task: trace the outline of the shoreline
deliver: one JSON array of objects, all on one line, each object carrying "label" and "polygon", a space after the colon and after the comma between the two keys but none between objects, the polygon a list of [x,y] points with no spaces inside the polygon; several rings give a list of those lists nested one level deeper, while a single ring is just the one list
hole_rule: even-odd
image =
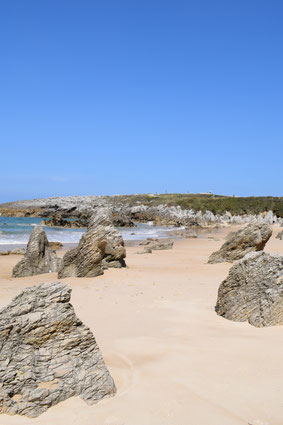
[{"label": "shoreline", "polygon": [[[137,227],[115,227],[122,235],[126,246],[135,246],[139,244],[139,242],[148,238],[157,238],[164,241],[173,241],[182,239],[191,232],[197,233],[197,237],[205,237],[206,234],[210,232],[218,232],[221,226],[214,226],[203,228],[199,226],[191,226],[187,228],[183,226],[175,227],[177,226],[164,226],[166,225],[156,226],[151,223],[140,223],[136,222]],[[72,229],[55,226],[45,226],[40,224],[40,222],[33,224],[23,222],[22,226],[27,227],[31,232],[35,225],[41,225],[47,234],[48,240],[51,242],[58,242],[63,243],[63,247],[66,249],[70,249],[76,247],[82,234],[86,231],[86,228],[80,228]],[[27,243],[21,242],[2,243],[0,238],[0,252],[18,249],[26,249]],[[66,235],[69,231],[72,235],[78,233],[78,241],[74,242],[65,242],[62,237]],[[23,217],[17,217],[16,219],[22,221]],[[9,227],[13,227],[13,223],[9,223]],[[3,232],[7,228],[3,226]],[[6,219],[11,217],[1,217]],[[37,220],[42,220],[38,216]],[[17,230],[18,222],[15,226]],[[12,230],[8,233],[12,234]],[[50,236],[52,232],[54,234]],[[15,230],[15,235],[17,234]],[[57,232],[55,237],[55,232]]]}]

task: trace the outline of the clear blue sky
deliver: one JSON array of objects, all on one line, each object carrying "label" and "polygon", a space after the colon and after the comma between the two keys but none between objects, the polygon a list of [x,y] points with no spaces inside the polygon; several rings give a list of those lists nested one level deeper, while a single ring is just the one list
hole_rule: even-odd
[{"label": "clear blue sky", "polygon": [[164,192],[195,192],[212,191],[219,194],[254,195],[282,195],[283,121],[283,2],[271,0],[66,0],[1,0],[0,5],[0,138],[1,144],[0,201],[59,195]]}]

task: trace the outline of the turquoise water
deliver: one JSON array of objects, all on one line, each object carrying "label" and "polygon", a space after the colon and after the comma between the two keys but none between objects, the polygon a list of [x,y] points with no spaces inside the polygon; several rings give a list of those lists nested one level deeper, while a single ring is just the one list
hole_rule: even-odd
[{"label": "turquoise water", "polygon": [[[43,218],[23,217],[6,217],[0,216],[0,249],[3,249],[7,246],[15,245],[15,247],[26,245],[32,231],[35,226],[40,224]],[[169,236],[167,232],[175,228],[169,226],[168,228],[151,226],[151,223],[145,224],[138,223],[136,228],[118,228],[125,241],[144,239],[150,237],[156,237],[160,238]],[[58,241],[64,244],[74,244],[78,243],[82,235],[87,229],[69,229],[54,227],[49,227],[43,226],[49,241]]]}]

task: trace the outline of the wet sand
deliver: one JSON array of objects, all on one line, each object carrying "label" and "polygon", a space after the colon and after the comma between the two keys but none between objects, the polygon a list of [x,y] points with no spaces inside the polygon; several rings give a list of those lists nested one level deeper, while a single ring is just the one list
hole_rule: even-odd
[{"label": "wet sand", "polygon": [[[70,278],[62,280],[71,285],[73,289],[71,301],[79,317],[93,331],[108,367],[116,383],[118,391],[116,396],[102,401],[96,405],[89,406],[78,397],[69,399],[53,407],[36,419],[15,416],[1,415],[0,420],[1,425],[184,425],[283,425],[283,367],[282,363],[283,341],[283,326],[258,329],[246,323],[232,322],[218,316],[214,311],[219,283],[226,277],[231,264],[227,263],[209,265],[206,261],[212,252],[220,247],[230,227],[217,231],[216,240],[205,238],[176,240],[172,250],[156,251],[151,254],[137,255],[138,247],[127,247],[127,260],[128,268],[107,270],[103,276],[92,278]],[[17,255],[0,256],[0,307],[4,306],[25,287],[44,282],[57,281],[56,274],[39,275],[33,277],[11,279],[12,266],[22,257]],[[266,247],[266,251],[283,253],[283,242],[275,238],[280,228],[275,225],[273,235]],[[63,251],[58,251],[58,255],[63,255]]]}]

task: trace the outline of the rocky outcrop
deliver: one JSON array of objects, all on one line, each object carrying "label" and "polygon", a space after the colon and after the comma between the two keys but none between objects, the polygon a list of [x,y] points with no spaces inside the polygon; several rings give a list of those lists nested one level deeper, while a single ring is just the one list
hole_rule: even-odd
[{"label": "rocky outcrop", "polygon": [[144,240],[143,240],[140,242],[139,243],[140,246],[147,246],[154,243],[155,243],[160,241],[156,238],[148,238]]},{"label": "rocky outcrop", "polygon": [[94,277],[103,274],[103,269],[110,267],[116,267],[118,268],[126,266],[125,261],[126,253],[123,239],[119,232],[115,229],[113,225],[110,211],[101,207],[91,219],[86,233],[82,236],[78,246],[65,254],[58,275],[59,279],[71,276],[80,277]]},{"label": "rocky outcrop", "polygon": [[59,260],[55,252],[49,245],[46,234],[41,226],[36,226],[31,234],[24,257],[13,269],[12,277],[20,277],[29,276],[46,273],[53,272],[58,272]]},{"label": "rocky outcrop", "polygon": [[10,209],[10,207],[1,207],[0,210],[0,214],[4,217],[45,217],[45,214],[44,209],[37,209],[26,207],[28,208],[13,208],[12,205]]},{"label": "rocky outcrop", "polygon": [[280,231],[276,237],[277,238],[281,240],[283,240],[283,229],[281,232]]},{"label": "rocky outcrop", "polygon": [[19,248],[17,249],[4,251],[0,251],[0,255],[24,255],[25,253],[25,249],[21,249]]},{"label": "rocky outcrop", "polygon": [[[0,204],[0,214],[10,216],[16,215],[21,216],[52,217],[58,213],[65,217],[73,218],[88,219],[95,213],[96,209],[104,207],[111,209],[115,226],[132,226],[134,221],[141,222],[147,222],[151,221],[157,225],[192,226],[208,227],[232,225],[240,225],[254,221],[257,221],[270,224],[283,224],[283,218],[279,218],[271,211],[264,211],[265,205],[265,197],[262,201],[262,212],[258,214],[233,214],[229,211],[219,214],[214,213],[208,209],[205,211],[200,206],[199,210],[172,205],[170,201],[174,202],[175,196],[169,197],[168,203],[161,203],[157,205],[151,205],[152,196],[143,196],[141,201],[138,195],[126,196],[83,196],[53,197],[42,199],[27,200],[8,203]],[[235,198],[231,205],[237,205],[238,200]],[[146,206],[141,202],[147,202]],[[247,200],[244,205],[248,206]],[[156,202],[158,197],[154,197]],[[214,201],[212,197],[212,206]],[[254,209],[258,210],[258,206]]]},{"label": "rocky outcrop", "polygon": [[165,250],[172,249],[173,245],[173,242],[162,242],[157,239],[153,238],[147,238],[147,239],[140,242],[139,244],[140,246],[144,246],[144,251],[142,251],[136,252],[139,254],[148,253],[152,253],[153,250]]},{"label": "rocky outcrop", "polygon": [[228,277],[222,282],[219,288],[216,309],[217,314],[230,320],[242,322],[247,321],[251,324],[257,327],[283,325],[283,257],[275,254],[269,254],[262,252],[247,254],[243,259],[239,261],[230,269]]},{"label": "rocky outcrop", "polygon": [[59,250],[62,249],[63,245],[64,244],[58,241],[53,241],[55,242],[49,242],[49,246],[53,249],[55,250]]},{"label": "rocky outcrop", "polygon": [[278,217],[271,211],[265,213],[254,215],[250,214],[234,215],[227,211],[223,214],[215,214],[208,210],[204,212],[191,209],[183,209],[179,206],[160,205],[156,206],[135,205],[135,206],[129,208],[130,212],[130,215],[134,221],[143,222],[147,222],[152,221],[154,225],[172,225],[177,227],[184,226],[214,227],[232,225],[240,225],[256,221],[269,224],[282,223],[283,219]]},{"label": "rocky outcrop", "polygon": [[143,250],[142,251],[138,251],[135,253],[140,254],[150,254],[152,253],[152,249],[146,246],[145,246]]},{"label": "rocky outcrop", "polygon": [[214,252],[210,257],[208,263],[217,263],[226,261],[231,262],[238,260],[242,258],[248,253],[255,251],[260,251],[264,249],[265,245],[271,236],[272,234],[272,229],[267,224],[263,223],[253,223],[240,230],[236,232],[230,232],[227,237],[227,241],[223,244],[219,251]]},{"label": "rocky outcrop", "polygon": [[103,359],[92,332],[78,318],[70,302],[71,288],[66,284],[58,282],[56,283],[46,283],[26,289],[19,295],[5,308],[0,311],[0,413],[25,415],[29,417],[36,417],[52,406],[72,396],[79,396],[88,404],[94,404],[103,398],[115,394],[115,385],[104,363]]},{"label": "rocky outcrop", "polygon": [[83,219],[69,220],[64,219],[61,214],[57,213],[49,220],[42,220],[41,225],[52,227],[56,227],[75,228],[83,228],[88,226],[88,221]]},{"label": "rocky outcrop", "polygon": [[131,216],[128,211],[127,209],[113,209],[112,212],[112,217],[113,225],[116,227],[136,227],[136,224],[132,221]]}]

